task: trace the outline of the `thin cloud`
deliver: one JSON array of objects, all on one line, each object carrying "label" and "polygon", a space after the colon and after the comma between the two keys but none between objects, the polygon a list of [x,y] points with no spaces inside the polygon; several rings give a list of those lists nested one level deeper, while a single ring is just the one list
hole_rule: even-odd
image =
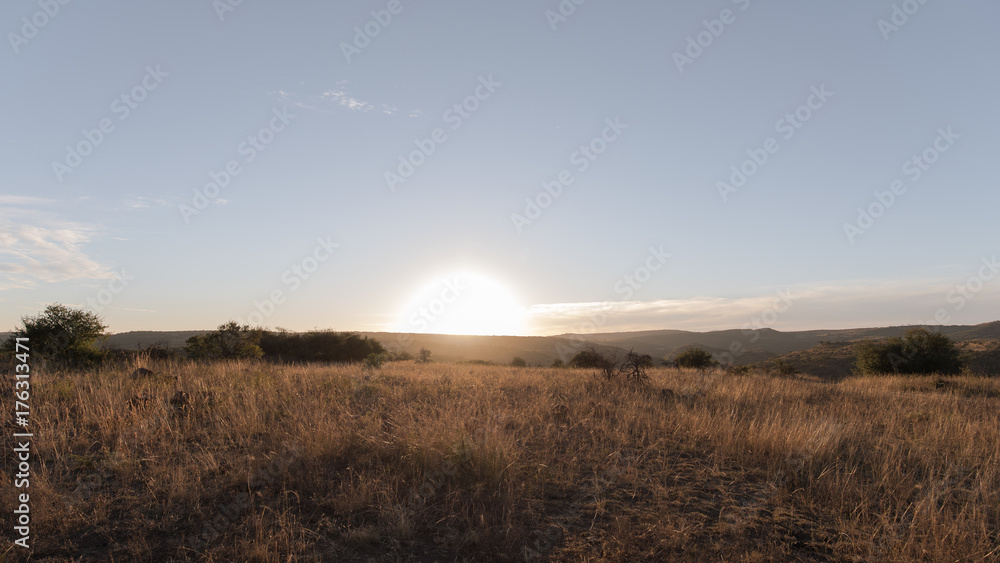
[{"label": "thin cloud", "polygon": [[16,207],[49,203],[45,200],[24,196],[3,196],[4,213],[0,214],[0,290],[32,287],[40,282],[49,283],[78,279],[107,279],[113,274],[108,267],[100,264],[88,255],[85,248],[100,232],[99,227],[75,222],[55,221],[36,210]]},{"label": "thin cloud", "polygon": [[93,237],[96,229],[82,224],[66,224],[56,228],[52,228],[23,224],[0,223],[0,287],[9,286],[23,287],[33,285],[32,281],[56,282],[82,278],[89,279],[109,278],[111,274],[109,269],[99,264],[85,253],[84,247]]},{"label": "thin cloud", "polygon": [[332,113],[345,110],[353,112],[361,112],[366,113],[377,111],[387,115],[391,115],[399,111],[398,107],[388,104],[376,104],[363,100],[352,95],[343,87],[347,83],[342,81],[337,83],[337,87],[323,92],[317,95],[304,95],[283,91],[278,91],[273,93],[281,102],[301,109],[323,113]]},{"label": "thin cloud", "polygon": [[[962,316],[972,314],[971,307],[956,309],[954,301],[948,301],[949,292],[961,279],[936,278],[917,280],[870,280],[810,286],[800,285],[777,289],[769,293],[737,298],[695,297],[689,299],[542,304],[529,307],[530,322],[536,334],[590,333],[670,329],[700,331],[739,329],[755,322],[780,330],[827,329],[885,325],[940,324],[932,321],[939,310],[947,311],[950,324],[983,321]],[[995,310],[1000,304],[1000,280],[995,288],[983,289],[968,303],[980,311],[987,309]],[[817,327],[814,320],[822,318],[827,326]]]},{"label": "thin cloud", "polygon": [[55,203],[55,201],[51,199],[28,196],[6,195],[0,195],[0,205],[9,206],[46,206]]}]

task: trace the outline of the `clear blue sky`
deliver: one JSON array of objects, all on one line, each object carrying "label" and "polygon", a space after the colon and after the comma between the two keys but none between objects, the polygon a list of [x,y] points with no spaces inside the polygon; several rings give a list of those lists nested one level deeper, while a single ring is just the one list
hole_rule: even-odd
[{"label": "clear blue sky", "polygon": [[[592,330],[739,328],[754,319],[780,330],[923,323],[968,324],[1000,319],[997,172],[1000,120],[997,102],[1000,5],[993,1],[943,2],[847,0],[836,2],[735,0],[660,2],[590,0],[561,17],[559,0],[493,2],[388,0],[357,2],[138,2],[15,0],[0,7],[4,43],[0,60],[0,320],[5,330],[52,302],[89,307],[104,316],[112,331],[205,329],[233,319],[292,329],[385,330],[543,334]],[[881,216],[859,219],[859,207]],[[547,207],[529,210],[526,197]]]}]

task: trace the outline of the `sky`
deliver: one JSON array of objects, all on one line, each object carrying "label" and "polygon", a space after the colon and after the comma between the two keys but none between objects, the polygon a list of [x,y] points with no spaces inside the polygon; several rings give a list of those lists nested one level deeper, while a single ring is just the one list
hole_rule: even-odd
[{"label": "sky", "polygon": [[694,1],[511,0],[507,2],[391,0],[345,2],[202,0],[196,2],[13,0],[0,5],[0,74],[0,331],[56,302],[97,312],[112,331],[209,329],[227,321],[287,329],[538,335],[658,329],[708,330],[760,326],[788,330],[924,324],[973,324],[1000,319],[997,169],[1000,127],[997,103],[1000,4],[989,0]]}]

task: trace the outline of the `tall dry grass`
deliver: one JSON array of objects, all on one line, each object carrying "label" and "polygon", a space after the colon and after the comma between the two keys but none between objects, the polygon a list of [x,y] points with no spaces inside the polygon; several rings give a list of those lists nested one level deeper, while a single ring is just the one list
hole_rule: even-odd
[{"label": "tall dry grass", "polygon": [[[649,388],[635,388],[601,382],[586,371],[482,366],[393,363],[374,373],[359,366],[287,366],[236,362],[201,365],[174,362],[149,365],[159,377],[132,380],[132,365],[95,372],[37,372],[34,379],[35,454],[31,490],[35,560],[346,561],[684,561],[1000,561],[1000,380],[959,377],[939,385],[931,378],[854,378],[835,383],[754,375],[738,377],[716,372],[653,370]],[[2,513],[13,511],[12,471],[2,473]],[[184,409],[170,403],[178,389],[190,396]],[[9,421],[12,404],[5,400],[0,416]]]}]

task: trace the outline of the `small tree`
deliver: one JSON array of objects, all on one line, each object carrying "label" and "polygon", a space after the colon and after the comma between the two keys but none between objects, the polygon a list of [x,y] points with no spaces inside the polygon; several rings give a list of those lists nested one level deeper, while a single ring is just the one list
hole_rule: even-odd
[{"label": "small tree", "polygon": [[602,370],[610,368],[613,364],[612,360],[591,346],[586,349],[575,354],[569,363],[569,367],[574,368],[600,369]]},{"label": "small tree", "polygon": [[653,367],[654,363],[652,357],[647,354],[638,354],[630,351],[626,356],[622,366],[618,370],[619,375],[624,374],[627,380],[637,383],[643,383],[647,382],[649,378],[646,372],[647,368]]},{"label": "small tree", "polygon": [[566,366],[562,359],[558,358],[556,358],[552,363],[550,367],[555,368],[562,368],[566,367]]},{"label": "small tree", "polygon": [[515,356],[510,363],[511,367],[527,367],[527,362],[522,358],[518,356]]},{"label": "small tree", "polygon": [[399,351],[394,353],[390,353],[389,357],[390,361],[408,361],[413,360],[413,355],[406,351]]},{"label": "small tree", "polygon": [[46,307],[44,312],[34,317],[28,316],[22,317],[22,325],[2,344],[2,352],[5,356],[13,353],[17,337],[28,337],[31,354],[47,360],[72,366],[88,365],[98,362],[104,357],[105,351],[98,347],[107,337],[106,331],[107,327],[96,313],[75,309],[59,304],[54,304]]},{"label": "small tree", "polygon": [[878,341],[866,342],[858,346],[856,353],[856,370],[863,375],[889,374],[929,374],[934,373],[946,375],[959,373],[965,365],[957,347],[947,336],[921,328],[914,328],[907,331],[902,339],[894,337]]},{"label": "small tree", "polygon": [[234,321],[230,321],[219,326],[217,330],[189,338],[186,342],[185,350],[190,358],[201,360],[230,359],[256,359],[263,356],[263,351],[259,345],[263,331],[259,329],[253,329],[247,325],[240,325]]},{"label": "small tree", "polygon": [[715,366],[717,363],[709,352],[700,348],[694,347],[686,350],[677,356],[674,361],[674,365],[680,368],[706,369]]},{"label": "small tree", "polygon": [[638,354],[630,350],[623,360],[619,361],[617,352],[610,355],[603,354],[591,346],[587,349],[576,354],[570,361],[570,367],[599,369],[606,380],[614,380],[623,375],[628,381],[636,383],[645,383],[648,379],[646,369],[654,365],[651,356],[644,354]]},{"label": "small tree", "polygon": [[389,356],[385,353],[375,353],[373,352],[366,357],[363,361],[364,367],[374,370],[381,369],[385,362],[389,361]]},{"label": "small tree", "polygon": [[429,363],[431,360],[431,351],[428,349],[423,347],[419,350],[417,362],[420,363]]}]

